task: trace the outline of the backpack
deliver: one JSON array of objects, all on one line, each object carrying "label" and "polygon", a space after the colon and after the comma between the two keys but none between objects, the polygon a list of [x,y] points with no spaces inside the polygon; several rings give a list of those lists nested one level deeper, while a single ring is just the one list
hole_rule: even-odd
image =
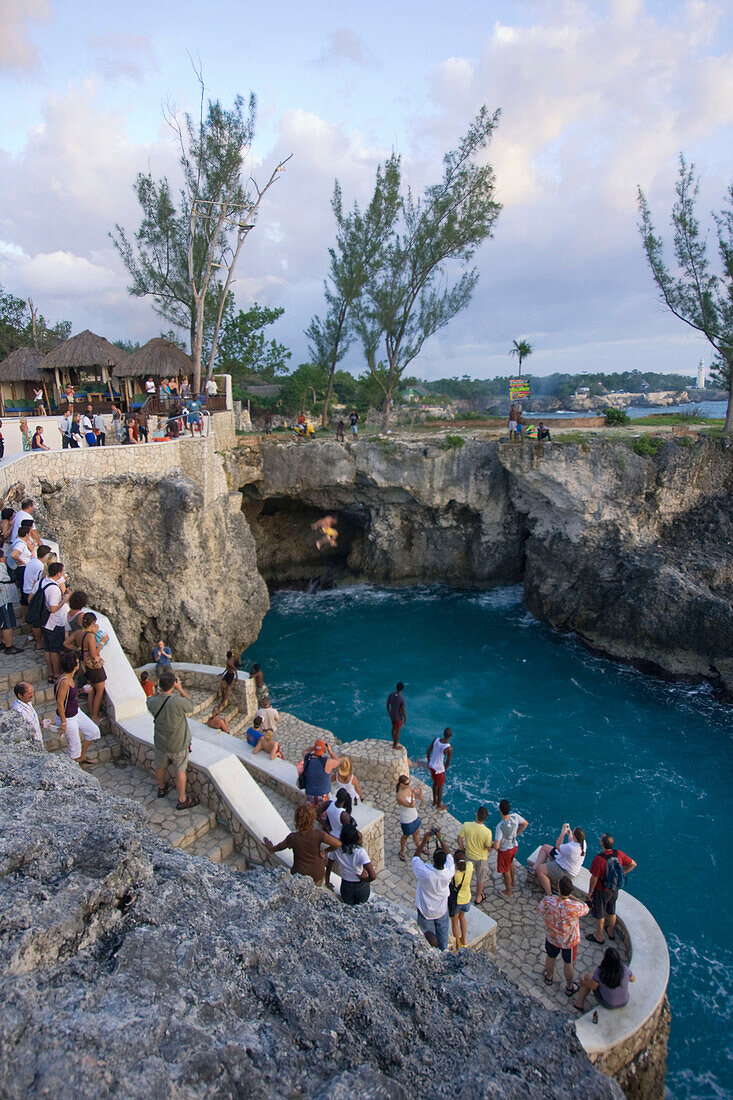
[{"label": "backpack", "polygon": [[[45,598],[45,592],[49,584],[43,585],[39,583],[38,587],[29,602],[25,619],[25,623],[32,627],[45,627],[50,615],[50,612],[46,605]],[[51,581],[50,584],[55,584],[55,581]]]},{"label": "backpack", "polygon": [[312,758],[312,754],[307,754],[303,760],[303,765],[298,775],[297,782],[298,788],[305,791],[306,785],[306,771],[308,764]]},{"label": "backpack", "polygon": [[604,885],[606,890],[617,892],[624,884],[624,872],[616,850],[613,850],[612,854],[606,857],[606,867],[604,877]]},{"label": "backpack", "polygon": [[449,885],[448,906],[448,915],[451,917],[455,916],[457,909],[459,893],[463,886],[465,879],[466,871],[464,870],[460,884],[456,885],[454,880],[455,876],[451,880]]}]

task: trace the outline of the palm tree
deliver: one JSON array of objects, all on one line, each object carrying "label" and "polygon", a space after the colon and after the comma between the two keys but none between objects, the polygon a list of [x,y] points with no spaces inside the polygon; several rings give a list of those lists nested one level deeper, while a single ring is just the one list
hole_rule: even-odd
[{"label": "palm tree", "polygon": [[509,354],[518,357],[518,373],[520,378],[522,374],[522,363],[528,356],[532,354],[533,349],[529,342],[525,340],[514,340],[513,345],[509,350]]}]

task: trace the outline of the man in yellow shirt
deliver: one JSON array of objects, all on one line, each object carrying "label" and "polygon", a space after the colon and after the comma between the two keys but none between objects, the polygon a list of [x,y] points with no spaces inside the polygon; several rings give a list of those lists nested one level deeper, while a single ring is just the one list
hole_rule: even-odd
[{"label": "man in yellow shirt", "polygon": [[463,823],[458,835],[458,844],[466,853],[467,859],[473,863],[476,889],[476,904],[480,905],[484,899],[485,887],[489,880],[488,857],[492,844],[492,832],[484,823],[488,816],[488,809],[482,805],[477,811],[475,821]]}]

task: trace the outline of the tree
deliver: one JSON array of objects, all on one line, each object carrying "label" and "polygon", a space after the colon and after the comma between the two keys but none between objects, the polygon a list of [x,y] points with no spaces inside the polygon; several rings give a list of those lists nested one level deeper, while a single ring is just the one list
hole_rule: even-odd
[{"label": "tree", "polygon": [[363,215],[356,204],[348,214],[344,213],[341,187],[336,180],[331,205],[337,224],[336,248],[329,249],[330,271],[324,285],[327,310],[324,317],[314,316],[306,332],[312,359],[326,370],[329,376],[322,414],[322,427],[326,427],[335,371],[353,340],[349,314],[360,297],[394,223],[399,205],[399,158],[391,156],[383,169],[378,167],[373,197]]},{"label": "tree", "polygon": [[65,320],[50,326],[43,315],[38,313],[31,299],[25,300],[5,291],[0,284],[0,357],[4,358],[19,347],[34,347],[45,354],[59,343],[69,338],[71,331],[71,323]]},{"label": "tree", "polygon": [[509,350],[509,355],[518,357],[518,374],[520,378],[522,374],[522,363],[528,356],[532,354],[533,349],[529,342],[525,340],[518,341],[515,339],[512,346]]},{"label": "tree", "polygon": [[673,250],[678,270],[672,273],[665,262],[663,241],[656,235],[647,201],[642,189],[638,187],[639,225],[645,253],[663,302],[677,318],[706,337],[717,353],[712,367],[729,392],[724,431],[733,432],[733,183],[729,187],[724,208],[713,216],[716,226],[721,272],[714,272],[708,255],[706,234],[702,232],[696,211],[699,184],[694,165],[688,165],[681,154],[675,188],[677,197],[672,207]]},{"label": "tree", "polygon": [[[290,158],[278,164],[261,190],[252,176],[244,180],[244,163],[255,133],[256,99],[251,94],[247,106],[242,96],[236,96],[231,110],[225,110],[219,101],[206,103],[203,77],[197,72],[201,91],[199,116],[196,122],[187,112],[181,121],[171,109],[163,112],[178,139],[183,180],[177,208],[167,179],[156,182],[150,173],[138,175],[134,188],[143,211],[142,222],[132,242],[118,224],[111,237],[133,280],[128,290],[135,296],[151,295],[157,312],[174,324],[189,329],[195,388],[200,389],[203,348],[209,342],[207,377],[212,375],[217,352],[218,334],[240,253],[249,232],[253,229],[262,200]],[[215,275],[218,268],[227,271],[223,281]]]},{"label": "tree", "polygon": [[[448,152],[443,159],[443,177],[439,183],[426,187],[422,197],[415,199],[410,189],[394,204],[392,221],[385,231],[379,253],[368,272],[363,291],[353,308],[354,328],[361,340],[368,368],[379,385],[383,395],[384,427],[388,426],[395,388],[406,368],[420,352],[426,340],[449,323],[469,303],[479,275],[475,269],[467,270],[452,284],[448,277],[449,261],[465,269],[480,244],[490,236],[501,207],[494,199],[495,183],[492,166],[475,164],[475,159],[487,145],[498,122],[499,112],[492,114],[483,106],[456,150]],[[381,179],[378,172],[376,192],[389,210],[387,186],[400,187],[400,161],[392,156]],[[385,352],[385,360],[379,360],[380,348]],[[397,176],[393,185],[388,169]]]},{"label": "tree", "polygon": [[308,401],[315,412],[319,400],[324,397],[329,380],[327,371],[318,364],[310,363],[305,363],[299,365],[292,373],[285,378],[282,385],[281,398],[283,406],[288,412],[304,412]]},{"label": "tree", "polygon": [[287,362],[292,354],[286,347],[275,340],[265,341],[264,329],[278,320],[285,310],[281,307],[275,308],[261,307],[255,302],[248,311],[229,312],[223,320],[219,345],[219,359],[221,367],[230,372],[235,379],[248,375],[255,375],[267,382],[273,382],[277,377],[288,372]]}]

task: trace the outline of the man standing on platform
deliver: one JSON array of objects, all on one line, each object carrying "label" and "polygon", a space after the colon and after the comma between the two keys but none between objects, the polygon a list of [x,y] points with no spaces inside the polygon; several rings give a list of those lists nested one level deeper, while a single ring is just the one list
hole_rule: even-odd
[{"label": "man standing on platform", "polygon": [[492,846],[492,832],[485,824],[489,812],[485,806],[481,806],[477,811],[474,822],[464,822],[458,834],[458,846],[465,850],[467,859],[473,863],[474,867],[476,894],[475,905],[480,905],[484,899],[486,884],[489,880],[488,856]]},{"label": "man standing on platform", "polygon": [[452,755],[452,747],[450,743],[452,736],[452,728],[446,728],[442,736],[433,740],[427,751],[427,760],[432,779],[433,799],[433,806],[438,810],[446,810],[447,808],[443,803],[442,797],[447,768],[450,763]]},{"label": "man standing on platform", "polygon": [[[438,829],[426,831],[412,860],[412,869],[417,881],[416,896],[417,924],[430,945],[444,951],[448,948],[450,922],[448,908],[449,886],[455,872],[455,865],[446,840],[442,838]],[[441,848],[436,847],[432,864],[423,863],[420,857],[432,834]]]},{"label": "man standing on platform", "polygon": [[398,682],[396,686],[396,690],[389,695],[387,699],[386,706],[387,712],[392,722],[391,734],[393,742],[393,749],[398,750],[400,746],[399,738],[401,729],[406,720],[406,710],[405,701],[402,693],[404,689],[404,683]]},{"label": "man standing on platform", "polygon": [[186,795],[188,757],[191,740],[187,717],[195,706],[173,671],[169,668],[162,671],[159,678],[159,694],[147,698],[147,708],[153,716],[154,726],[154,766],[159,798],[164,798],[170,788],[166,780],[166,771],[169,766],[173,769],[175,785],[178,795],[177,810],[191,809],[199,804],[199,797]]}]

